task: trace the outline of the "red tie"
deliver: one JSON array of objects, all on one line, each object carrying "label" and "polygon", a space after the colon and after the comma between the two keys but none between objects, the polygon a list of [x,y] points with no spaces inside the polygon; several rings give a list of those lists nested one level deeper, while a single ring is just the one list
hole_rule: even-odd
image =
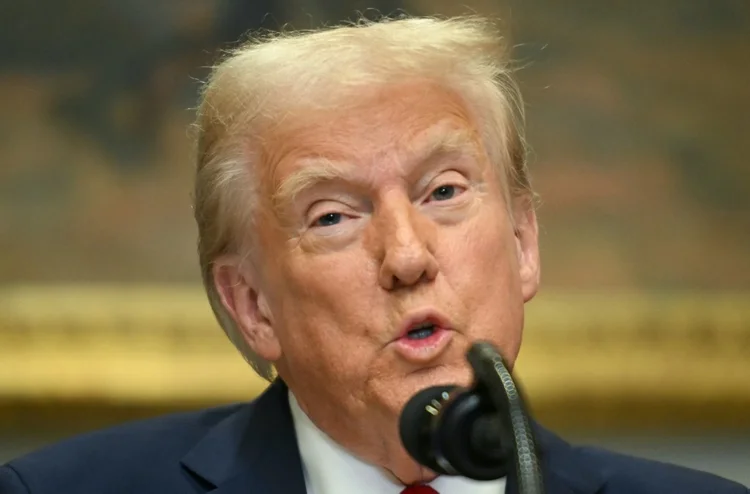
[{"label": "red tie", "polygon": [[428,485],[412,485],[414,486],[409,486],[404,489],[400,494],[439,494],[437,491]]}]

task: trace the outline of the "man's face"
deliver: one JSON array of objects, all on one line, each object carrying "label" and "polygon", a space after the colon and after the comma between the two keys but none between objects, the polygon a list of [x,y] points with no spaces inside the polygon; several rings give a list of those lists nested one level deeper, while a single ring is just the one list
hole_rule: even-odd
[{"label": "man's face", "polygon": [[534,296],[539,278],[536,223],[533,213],[519,208],[515,230],[498,173],[493,169],[480,142],[480,133],[457,96],[436,86],[415,84],[382,89],[346,111],[327,112],[266,136],[266,157],[272,164],[265,172],[266,204],[274,207],[261,216],[256,234],[262,246],[263,282],[253,289],[266,311],[265,331],[244,328],[249,342],[261,355],[274,360],[279,373],[316,424],[341,443],[375,462],[378,455],[394,454],[398,414],[408,399],[421,388],[439,384],[470,384],[471,375],[464,356],[470,344],[479,339],[492,341],[512,365],[521,343],[524,302]]}]

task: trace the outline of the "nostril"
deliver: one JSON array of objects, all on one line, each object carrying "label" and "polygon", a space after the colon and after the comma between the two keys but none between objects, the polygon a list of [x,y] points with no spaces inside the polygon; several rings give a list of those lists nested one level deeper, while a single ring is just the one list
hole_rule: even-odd
[{"label": "nostril", "polygon": [[410,286],[434,279],[437,272],[437,264],[433,255],[424,244],[408,243],[402,243],[385,249],[381,270],[381,282],[386,289],[392,289]]},{"label": "nostril", "polygon": [[429,281],[430,279],[426,272],[422,272],[420,276],[415,279],[407,278],[408,279],[394,275],[391,278],[391,284],[389,288],[392,289],[402,288],[419,284],[426,281]]}]

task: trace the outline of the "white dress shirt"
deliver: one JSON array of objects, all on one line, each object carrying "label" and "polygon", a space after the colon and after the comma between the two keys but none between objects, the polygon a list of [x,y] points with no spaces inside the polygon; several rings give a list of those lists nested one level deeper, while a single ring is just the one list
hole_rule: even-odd
[{"label": "white dress shirt", "polygon": [[[301,409],[293,394],[289,391],[289,401],[302,462],[307,494],[348,494],[364,492],[371,494],[400,494],[405,487],[388,476],[379,468],[364,462],[345,450],[317,427]],[[428,484],[440,494],[501,494],[505,492],[505,479],[481,482],[460,477],[440,476]]]}]

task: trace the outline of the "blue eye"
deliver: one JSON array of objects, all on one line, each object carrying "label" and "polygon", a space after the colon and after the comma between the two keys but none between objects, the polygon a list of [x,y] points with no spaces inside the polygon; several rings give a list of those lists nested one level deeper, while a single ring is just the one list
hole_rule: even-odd
[{"label": "blue eye", "polygon": [[333,213],[328,213],[321,216],[316,219],[314,223],[314,226],[326,227],[335,225],[341,222],[342,218],[342,213],[335,213],[331,212]]},{"label": "blue eye", "polygon": [[454,197],[456,193],[456,186],[450,185],[444,185],[439,187],[438,187],[431,192],[430,198],[437,201],[443,201],[448,200]]}]

